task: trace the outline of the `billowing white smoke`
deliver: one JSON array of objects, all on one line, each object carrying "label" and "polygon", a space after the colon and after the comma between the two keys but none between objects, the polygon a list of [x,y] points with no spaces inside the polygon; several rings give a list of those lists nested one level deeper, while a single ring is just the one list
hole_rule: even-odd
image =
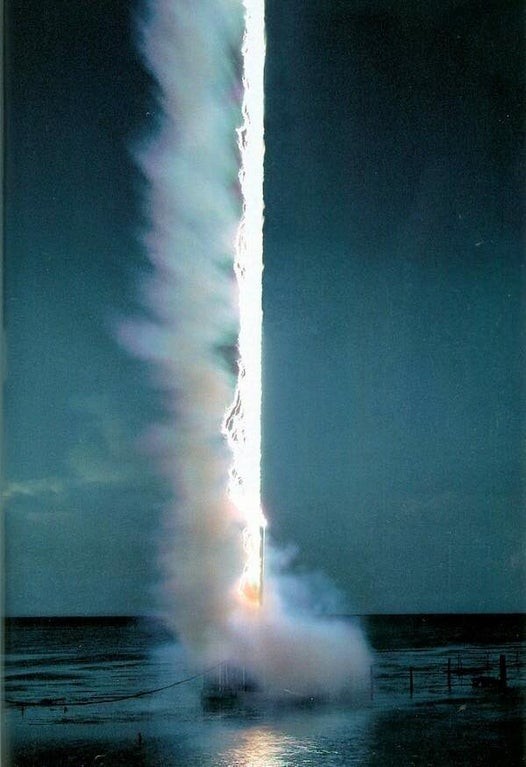
[{"label": "billowing white smoke", "polygon": [[166,611],[183,641],[194,649],[208,648],[221,635],[235,598],[232,587],[241,567],[242,555],[239,531],[225,488],[230,460],[229,450],[220,432],[222,417],[233,395],[233,375],[222,357],[221,348],[234,342],[237,333],[235,280],[232,271],[232,251],[240,209],[237,188],[237,156],[235,128],[239,123],[238,79],[232,55],[241,40],[242,17],[231,0],[198,1],[192,0],[159,0],[151,3],[142,27],[144,56],[157,82],[161,114],[158,130],[137,158],[148,183],[147,209],[150,225],[146,238],[147,251],[155,272],[144,288],[144,303],[151,314],[151,321],[129,324],[121,329],[124,343],[153,364],[159,386],[164,390],[167,422],[156,434],[165,475],[173,491],[173,507],[167,515],[162,558],[165,575],[164,594]]},{"label": "billowing white smoke", "polygon": [[148,185],[147,209],[150,226],[144,240],[154,273],[144,286],[143,302],[149,319],[123,325],[120,338],[133,352],[151,363],[165,400],[166,424],[156,430],[159,456],[174,499],[167,511],[163,536],[162,565],[165,576],[162,591],[166,617],[190,652],[201,662],[232,661],[242,663],[274,689],[287,687],[299,692],[336,691],[363,680],[369,662],[367,646],[359,630],[337,622],[325,622],[284,604],[279,574],[270,572],[265,581],[264,607],[256,610],[240,601],[238,586],[244,562],[241,532],[244,522],[226,494],[231,454],[220,427],[233,398],[235,380],[224,350],[232,347],[238,332],[239,303],[232,267],[241,207],[238,179],[239,157],[235,132],[241,123],[240,92],[240,54],[243,31],[242,0],[150,0],[141,29],[143,55],[157,83],[161,116],[156,133],[137,156]]}]

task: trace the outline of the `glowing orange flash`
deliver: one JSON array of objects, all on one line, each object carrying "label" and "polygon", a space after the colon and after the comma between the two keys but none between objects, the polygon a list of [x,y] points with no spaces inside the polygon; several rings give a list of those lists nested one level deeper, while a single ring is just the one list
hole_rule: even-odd
[{"label": "glowing orange flash", "polygon": [[260,526],[256,529],[245,528],[243,535],[243,544],[246,558],[244,570],[240,582],[240,592],[248,604],[255,606],[261,606],[263,599],[264,546],[264,526]]}]

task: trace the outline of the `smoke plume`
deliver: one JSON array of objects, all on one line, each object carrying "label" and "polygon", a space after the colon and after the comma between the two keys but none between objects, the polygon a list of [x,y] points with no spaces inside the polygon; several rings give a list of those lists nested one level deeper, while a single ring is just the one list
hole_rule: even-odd
[{"label": "smoke plume", "polygon": [[238,585],[244,565],[242,530],[244,523],[226,491],[232,455],[221,429],[225,413],[232,405],[236,383],[229,354],[238,334],[239,297],[232,267],[237,230],[243,207],[238,179],[240,156],[235,137],[241,124],[241,54],[244,20],[242,0],[153,0],[145,8],[140,27],[142,55],[157,84],[159,115],[157,129],[137,154],[137,161],[146,180],[148,229],[143,240],[152,265],[152,275],[145,281],[142,297],[146,318],[124,324],[120,330],[122,343],[150,364],[167,418],[154,432],[160,465],[169,486],[172,500],[166,512],[161,555],[163,574],[162,597],[165,617],[196,662],[207,663],[227,660],[242,664],[272,688],[308,693],[335,691],[361,683],[369,663],[367,646],[359,629],[340,622],[317,619],[304,607],[300,610],[284,600],[293,580],[284,578],[268,558],[263,605],[257,609],[240,601]]}]

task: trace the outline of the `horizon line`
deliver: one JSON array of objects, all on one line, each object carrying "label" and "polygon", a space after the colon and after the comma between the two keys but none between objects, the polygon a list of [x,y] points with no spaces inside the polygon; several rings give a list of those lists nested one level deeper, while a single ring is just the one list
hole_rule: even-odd
[{"label": "horizon line", "polygon": [[[526,617],[526,610],[499,610],[475,611],[469,610],[467,611],[414,611],[394,612],[340,613],[323,613],[327,618],[345,618],[354,617],[358,618],[377,617],[410,617],[421,616],[425,617],[468,616],[521,616]],[[163,615],[152,613],[138,613],[134,614],[118,613],[85,613],[79,614],[71,613],[55,614],[5,614],[1,616],[2,620],[65,620],[80,620],[85,619],[89,620],[104,619],[135,620],[139,619],[156,620],[163,621]]]}]

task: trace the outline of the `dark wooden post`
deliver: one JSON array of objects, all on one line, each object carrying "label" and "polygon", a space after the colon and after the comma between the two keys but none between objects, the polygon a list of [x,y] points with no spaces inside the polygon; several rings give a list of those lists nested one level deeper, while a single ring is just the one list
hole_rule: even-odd
[{"label": "dark wooden post", "polygon": [[507,688],[507,679],[506,656],[503,654],[501,654],[499,660],[500,678],[499,676],[500,686],[503,690]]},{"label": "dark wooden post", "polygon": [[409,672],[410,697],[411,696],[412,698],[414,691],[414,684],[413,671],[413,667],[410,667]]},{"label": "dark wooden post", "polygon": [[449,656],[448,660],[447,673],[447,680],[448,692],[451,693],[452,685],[451,663],[451,658]]}]

